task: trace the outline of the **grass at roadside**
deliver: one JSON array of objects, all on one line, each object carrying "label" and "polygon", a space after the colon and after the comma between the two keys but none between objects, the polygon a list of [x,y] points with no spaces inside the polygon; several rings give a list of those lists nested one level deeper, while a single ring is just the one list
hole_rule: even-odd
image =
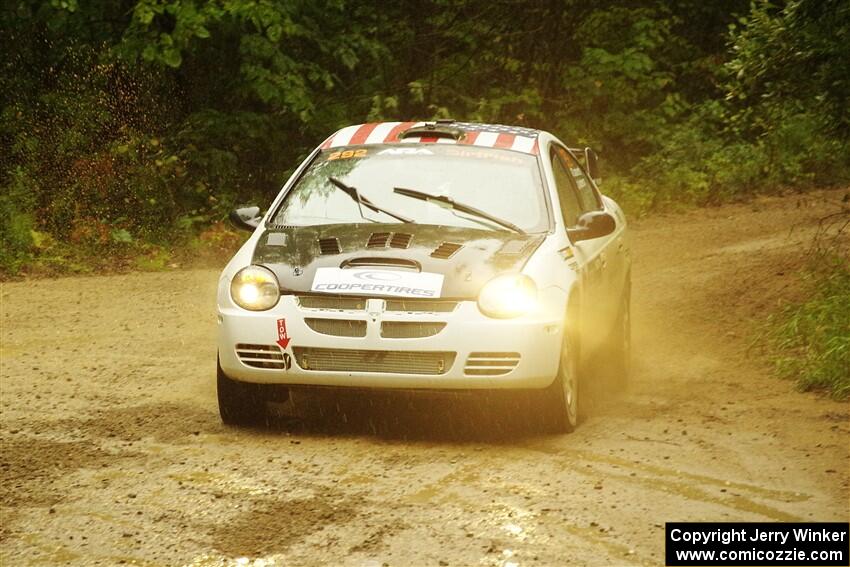
[{"label": "grass at roadside", "polygon": [[237,230],[222,222],[217,222],[194,234],[183,234],[172,243],[151,243],[129,239],[116,240],[107,232],[101,237],[82,242],[64,242],[45,233],[31,231],[33,243],[31,250],[25,261],[18,263],[14,270],[4,270],[0,264],[0,280],[34,277],[53,277],[67,275],[86,275],[120,273],[134,271],[162,271],[181,268],[222,267],[247,238],[249,234]]},{"label": "grass at roadside", "polygon": [[[832,223],[833,231],[823,231],[816,241],[811,261],[803,275],[808,291],[806,299],[789,305],[769,318],[764,333],[772,350],[774,363],[781,376],[796,380],[800,390],[818,390],[828,392],[834,399],[843,400],[850,398],[850,251],[848,247],[846,230],[850,224],[850,208],[834,216],[840,220]],[[833,234],[827,238],[823,235],[828,232]]]}]

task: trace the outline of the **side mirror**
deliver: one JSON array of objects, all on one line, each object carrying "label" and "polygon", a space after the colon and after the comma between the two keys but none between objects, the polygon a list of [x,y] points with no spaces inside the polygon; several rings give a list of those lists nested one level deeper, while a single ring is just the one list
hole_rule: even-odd
[{"label": "side mirror", "polygon": [[601,177],[599,172],[598,157],[596,153],[593,149],[586,147],[584,151],[585,155],[585,162],[588,174],[598,186],[601,182]]},{"label": "side mirror", "polygon": [[256,229],[263,218],[260,214],[260,207],[256,206],[246,207],[238,208],[230,212],[229,219],[235,227],[243,230],[252,231]]},{"label": "side mirror", "polygon": [[613,216],[606,212],[602,211],[592,211],[584,214],[579,217],[577,227],[567,229],[568,236],[573,243],[585,240],[593,239],[605,236],[611,234],[616,228],[616,222]]}]

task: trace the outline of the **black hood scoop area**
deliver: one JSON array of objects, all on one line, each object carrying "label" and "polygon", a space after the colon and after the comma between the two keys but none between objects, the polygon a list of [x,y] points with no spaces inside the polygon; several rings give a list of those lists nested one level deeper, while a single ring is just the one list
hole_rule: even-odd
[{"label": "black hood scoop area", "polygon": [[341,249],[338,238],[322,238],[318,240],[320,252],[321,255],[336,255],[341,253]]},{"label": "black hood scoop area", "polygon": [[387,248],[408,249],[413,239],[413,235],[404,233],[384,232],[371,233],[366,245],[367,248]]},{"label": "black hood scoop area", "polygon": [[312,288],[320,269],[377,271],[439,274],[444,277],[440,300],[475,299],[481,288],[496,275],[519,272],[546,236],[535,234],[517,234],[506,231],[436,225],[362,222],[357,224],[302,226],[294,228],[269,228],[257,243],[251,262],[266,266],[274,272],[282,288],[294,294],[315,294]]},{"label": "black hood scoop area", "polygon": [[398,233],[394,233],[389,243],[390,247],[394,248],[405,249],[409,247],[414,237],[410,234]]},{"label": "black hood scoop area", "polygon": [[366,245],[367,248],[385,248],[387,245],[392,234],[393,233],[387,232],[381,232],[377,233],[372,233],[369,238]]}]

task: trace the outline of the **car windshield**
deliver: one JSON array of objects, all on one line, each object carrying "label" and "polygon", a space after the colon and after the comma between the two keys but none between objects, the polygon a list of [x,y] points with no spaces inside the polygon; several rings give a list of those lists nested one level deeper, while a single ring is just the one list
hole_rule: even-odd
[{"label": "car windshield", "polygon": [[505,226],[482,217],[452,209],[446,202],[415,199],[393,190],[400,188],[418,191],[435,196],[448,197],[456,203],[468,206],[517,226],[525,232],[543,232],[549,229],[545,199],[536,156],[508,150],[444,144],[346,146],[322,151],[289,192],[273,218],[273,224],[296,226],[323,224],[347,224],[368,222],[401,223],[403,218],[419,224],[454,226],[506,231]]}]

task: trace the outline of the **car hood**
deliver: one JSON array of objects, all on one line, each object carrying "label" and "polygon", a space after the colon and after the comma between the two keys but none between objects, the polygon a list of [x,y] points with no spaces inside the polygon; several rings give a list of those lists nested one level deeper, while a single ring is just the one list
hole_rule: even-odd
[{"label": "car hood", "polygon": [[489,231],[455,227],[390,223],[388,224],[324,225],[304,227],[269,228],[261,236],[255,249],[252,263],[266,266],[276,274],[282,289],[301,293],[310,292],[317,268],[351,268],[356,267],[437,273],[444,276],[441,297],[458,299],[475,298],[484,284],[497,275],[518,272],[543,241],[546,235]]}]

